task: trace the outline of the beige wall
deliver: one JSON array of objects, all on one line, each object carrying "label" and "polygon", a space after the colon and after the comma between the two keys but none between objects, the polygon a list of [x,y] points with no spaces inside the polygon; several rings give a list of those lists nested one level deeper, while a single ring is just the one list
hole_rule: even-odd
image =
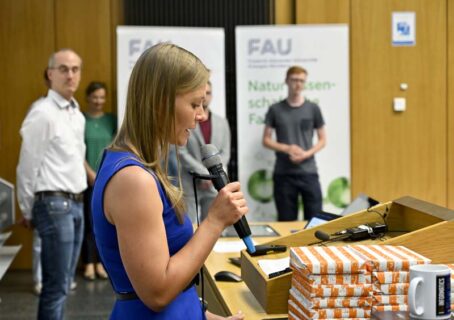
[{"label": "beige wall", "polygon": [[[362,191],[381,200],[391,200],[407,194],[443,206],[447,205],[447,144],[446,61],[446,0],[371,0],[367,1],[351,0],[351,53],[352,185],[352,194]],[[411,11],[416,13],[416,45],[409,47],[396,47],[391,45],[391,22],[392,12]],[[394,97],[406,98],[407,108],[406,112],[394,112],[392,106]],[[400,89],[402,82],[409,86],[406,92]]]},{"label": "beige wall", "polygon": [[[276,24],[333,23],[348,23],[350,27],[351,49],[355,49],[351,54],[352,148],[352,194],[362,191],[385,201],[407,194],[409,190],[419,197],[454,209],[454,89],[454,31],[454,9],[454,0],[420,0],[416,1],[380,0],[367,1],[349,0],[276,0]],[[71,47],[79,53],[84,61],[81,88],[76,96],[84,110],[83,89],[90,80],[104,80],[109,88],[107,110],[115,110],[116,95],[115,27],[122,22],[121,0],[22,0],[0,1],[0,59],[3,67],[0,76],[0,87],[2,91],[0,125],[0,177],[15,183],[15,173],[20,145],[19,129],[30,103],[46,92],[42,76],[49,54],[58,48]],[[365,62],[373,51],[365,52],[359,45],[369,46],[359,30],[364,25],[370,28],[385,29],[390,26],[365,21],[360,17],[368,12],[368,3],[385,15],[394,8],[404,10],[408,7],[418,13],[417,23],[427,20],[418,18],[434,16],[440,20],[434,30],[441,28],[442,34],[435,37],[438,62],[426,54],[430,50],[422,48],[422,52],[411,54],[412,59],[420,57],[418,63],[404,71],[420,80],[430,74],[430,78],[440,86],[434,92],[422,91],[424,105],[418,103],[418,92],[408,92],[408,99],[419,111],[415,114],[410,110],[402,116],[378,113],[372,127],[376,131],[371,133],[364,123],[371,123],[369,114],[363,110],[363,101],[371,100],[358,80],[370,73]],[[14,262],[14,268],[29,268],[31,263],[31,233],[21,227],[15,227],[10,244],[22,243],[24,247]],[[389,108],[389,98],[398,93],[394,87],[401,79],[397,71],[389,77],[369,77],[374,81],[379,81],[384,89],[382,104],[378,107],[368,106],[373,115],[377,108]],[[418,33],[418,48],[432,45],[431,35]],[[377,154],[371,154],[369,149],[376,136],[380,150]],[[407,116],[411,119],[403,131],[396,122]],[[411,152],[411,157],[405,156],[405,162],[400,161],[399,147]],[[391,56],[393,63],[404,61],[405,57]],[[419,127],[422,119],[430,124],[430,129]],[[370,162],[363,155],[377,156],[378,160]],[[432,95],[437,95],[437,107],[430,103]],[[423,110],[428,108],[437,110],[434,115]],[[421,130],[422,139],[413,137]],[[444,66],[445,73],[440,69],[439,62]],[[402,184],[403,178],[410,182]]]},{"label": "beige wall", "polygon": [[275,23],[279,25],[284,24],[291,24],[295,23],[295,19],[294,0],[275,0]]},{"label": "beige wall", "polygon": [[296,0],[296,24],[314,24],[337,23],[349,23],[350,9],[350,5],[349,7],[350,0]]},{"label": "beige wall", "polygon": [[[285,10],[287,16],[296,15],[296,24],[347,23],[350,28],[351,139],[352,179],[352,196],[364,192],[382,201],[388,201],[404,195],[410,195],[454,209],[454,83],[454,32],[448,32],[454,29],[454,0],[295,0],[294,5]],[[391,46],[391,15],[393,11],[416,11],[417,46],[408,48],[396,48]],[[392,112],[392,97],[406,97],[408,110],[402,113]],[[405,93],[398,88],[404,82],[409,84],[409,88]]]},{"label": "beige wall", "polygon": [[448,181],[447,196],[448,201],[447,206],[452,209],[454,209],[454,0],[448,0],[448,11],[447,17],[448,21],[447,48],[448,46],[447,69],[448,74],[447,81],[448,104],[447,107],[448,110],[447,115],[447,147],[448,151],[447,166],[448,173],[447,176]]},{"label": "beige wall", "polygon": [[[111,26],[110,22],[111,18],[110,12],[112,3],[108,0],[99,0],[95,1],[85,0],[81,1],[65,0],[58,0],[54,2],[55,13],[54,17],[55,31],[55,40],[56,48],[69,47],[74,49],[83,58],[83,72],[79,90],[75,95],[83,109],[85,105],[84,90],[90,81],[97,80],[107,82],[108,88],[112,88],[112,74],[111,65],[115,64],[112,59]],[[112,96],[112,90],[109,89],[107,109],[111,111],[111,103],[116,98]]]}]

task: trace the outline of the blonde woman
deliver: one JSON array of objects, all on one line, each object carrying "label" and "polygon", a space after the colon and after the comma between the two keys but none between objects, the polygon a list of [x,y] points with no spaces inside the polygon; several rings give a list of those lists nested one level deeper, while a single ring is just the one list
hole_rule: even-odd
[{"label": "blonde woman", "polygon": [[[145,51],[138,60],[130,76],[125,115],[121,128],[110,148],[105,151],[95,182],[92,202],[95,237],[101,258],[111,279],[117,299],[110,319],[224,319],[205,310],[199,300],[193,281],[224,228],[237,222],[248,210],[238,182],[229,183],[219,193],[212,205],[207,217],[194,234],[190,219],[186,214],[182,191],[171,184],[167,176],[167,169],[161,167],[161,163],[167,163],[169,144],[183,146],[198,122],[204,120],[203,103],[209,72],[199,59],[186,50],[170,44],[159,44]],[[229,319],[244,319],[240,312]]]}]

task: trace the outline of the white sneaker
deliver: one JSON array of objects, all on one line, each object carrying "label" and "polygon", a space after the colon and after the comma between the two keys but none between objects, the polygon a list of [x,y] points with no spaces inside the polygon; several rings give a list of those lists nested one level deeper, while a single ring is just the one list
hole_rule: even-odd
[{"label": "white sneaker", "polygon": [[77,287],[77,283],[74,281],[72,281],[70,285],[70,290],[72,291],[76,289]]},{"label": "white sneaker", "polygon": [[[38,296],[41,294],[42,288],[42,283],[38,283],[34,285],[33,290],[34,294]],[[75,290],[77,287],[77,283],[74,281],[72,281],[70,285],[70,290]]]},{"label": "white sneaker", "polygon": [[42,283],[40,282],[38,283],[36,283],[33,288],[33,293],[38,296],[41,294],[42,287]]}]

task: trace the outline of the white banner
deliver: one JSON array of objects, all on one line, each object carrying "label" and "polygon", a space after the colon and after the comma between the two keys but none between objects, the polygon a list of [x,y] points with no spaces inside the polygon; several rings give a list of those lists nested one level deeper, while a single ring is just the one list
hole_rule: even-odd
[{"label": "white banner", "polygon": [[117,81],[118,125],[120,126],[123,119],[128,85],[129,79],[132,69],[140,55],[148,48],[160,42],[170,42],[184,48],[193,53],[211,70],[211,75],[210,80],[212,84],[213,98],[210,107],[212,111],[221,116],[225,116],[225,69],[224,30],[221,28],[155,27],[123,26],[117,27]]},{"label": "white banner", "polygon": [[286,98],[288,89],[285,83],[286,70],[295,64],[303,67],[308,71],[308,81],[303,95],[319,105],[326,123],[327,141],[326,147],[316,154],[316,158],[324,200],[324,211],[338,212],[350,202],[350,128],[349,95],[349,45],[347,25],[302,25],[300,26],[248,26],[236,28],[237,105],[238,157],[239,179],[245,192],[250,210],[248,220],[276,220],[276,209],[273,201],[272,184],[272,176],[275,159],[274,152],[262,146],[265,115],[270,105]]}]

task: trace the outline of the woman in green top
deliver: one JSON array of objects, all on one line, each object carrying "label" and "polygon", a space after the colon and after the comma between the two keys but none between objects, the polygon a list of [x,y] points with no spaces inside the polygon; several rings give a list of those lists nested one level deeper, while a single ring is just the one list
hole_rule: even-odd
[{"label": "woman in green top", "polygon": [[86,155],[86,167],[89,187],[86,191],[85,196],[84,210],[85,214],[85,231],[82,252],[82,259],[85,266],[84,277],[89,280],[94,280],[97,274],[100,279],[106,279],[107,275],[99,259],[92,228],[91,206],[92,188],[103,151],[112,141],[117,129],[117,117],[110,113],[105,113],[103,109],[106,101],[106,85],[101,82],[91,82],[86,89],[86,97],[88,112],[84,113],[86,120],[85,133]]}]

